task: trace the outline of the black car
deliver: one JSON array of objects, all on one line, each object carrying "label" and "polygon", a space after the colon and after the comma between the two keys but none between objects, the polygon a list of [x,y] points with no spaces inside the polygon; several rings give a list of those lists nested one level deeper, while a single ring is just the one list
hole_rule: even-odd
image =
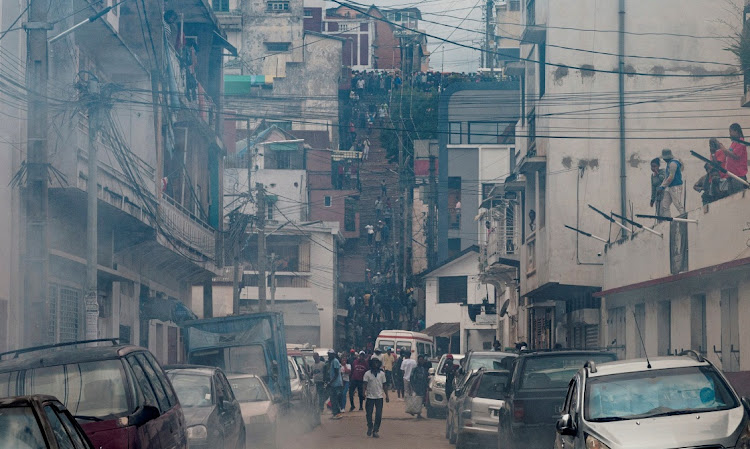
[{"label": "black car", "polygon": [[173,386],[182,405],[187,427],[187,435],[190,449],[210,448],[245,449],[245,428],[240,406],[224,373],[220,368],[214,367],[192,366],[166,366],[167,375]]},{"label": "black car", "polygon": [[[186,448],[187,444],[184,417],[177,397],[162,368],[152,354],[146,348],[119,344],[117,340],[108,339],[62,343],[12,351],[0,355],[0,397],[45,394],[58,398],[78,421],[96,448],[102,447],[122,449],[135,448]],[[102,344],[105,346],[90,346],[94,344]]]},{"label": "black car", "polygon": [[5,398],[0,400],[0,447],[4,448],[25,449],[40,449],[44,448],[55,449],[62,448],[85,449],[93,449],[93,446],[83,430],[63,404],[54,397],[47,395],[32,395]]},{"label": "black car", "polygon": [[598,351],[572,351],[524,352],[516,359],[511,372],[511,380],[507,387],[504,405],[500,411],[498,433],[498,449],[514,449],[529,447],[553,447],[556,434],[555,426],[565,399],[569,382],[586,362],[591,361],[602,363],[616,360],[615,354]]}]

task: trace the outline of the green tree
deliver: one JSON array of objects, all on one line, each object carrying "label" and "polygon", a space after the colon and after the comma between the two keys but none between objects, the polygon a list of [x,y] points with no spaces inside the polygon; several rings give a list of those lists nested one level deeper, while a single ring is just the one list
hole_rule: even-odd
[{"label": "green tree", "polygon": [[387,151],[388,161],[393,162],[398,161],[398,152],[399,138],[403,135],[405,160],[413,155],[413,140],[433,139],[437,137],[438,115],[438,102],[439,96],[436,91],[425,92],[407,87],[394,92],[390,103],[389,118],[385,120],[380,136],[380,143]]}]

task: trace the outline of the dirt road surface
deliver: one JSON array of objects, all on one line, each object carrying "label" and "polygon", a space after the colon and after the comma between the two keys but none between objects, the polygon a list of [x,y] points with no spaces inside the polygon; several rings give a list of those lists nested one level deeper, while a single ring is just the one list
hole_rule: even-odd
[{"label": "dirt road surface", "polygon": [[445,430],[445,419],[426,419],[418,420],[404,412],[404,401],[391,396],[391,403],[385,403],[379,440],[366,436],[367,429],[364,411],[345,412],[341,420],[330,420],[330,411],[326,411],[322,416],[322,424],[310,432],[303,434],[279,427],[280,441],[279,449],[365,449],[369,448],[436,449],[450,449],[454,447],[444,438]]}]

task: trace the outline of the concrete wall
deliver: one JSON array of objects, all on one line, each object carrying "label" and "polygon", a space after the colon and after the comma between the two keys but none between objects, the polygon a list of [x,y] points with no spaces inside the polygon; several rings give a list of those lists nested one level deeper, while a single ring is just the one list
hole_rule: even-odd
[{"label": "concrete wall", "polygon": [[[268,195],[277,195],[277,207],[274,211],[274,221],[282,223],[288,220],[297,221],[307,220],[307,203],[308,199],[307,190],[307,172],[303,170],[265,170],[261,169],[252,173],[251,183],[263,183]],[[246,195],[248,191],[247,186],[247,169],[226,168],[224,174],[225,214],[242,204],[241,195]],[[254,203],[247,203],[242,209],[242,213],[249,214],[255,214],[256,207]]]}]

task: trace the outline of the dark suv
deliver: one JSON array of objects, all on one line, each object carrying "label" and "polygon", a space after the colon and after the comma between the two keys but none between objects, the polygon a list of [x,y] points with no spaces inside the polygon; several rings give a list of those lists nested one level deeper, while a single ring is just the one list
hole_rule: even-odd
[{"label": "dark suv", "polygon": [[[187,444],[186,432],[182,410],[173,389],[162,368],[148,350],[137,346],[117,344],[117,340],[92,340],[31,348],[0,354],[0,397],[39,394],[56,396],[78,421],[96,448],[111,449],[142,449],[185,448]],[[107,342],[107,346],[81,346]]]},{"label": "dark suv", "polygon": [[553,447],[556,434],[556,422],[560,415],[570,381],[584,364],[589,361],[603,363],[616,360],[615,354],[598,351],[572,351],[524,352],[516,359],[511,372],[511,380],[506,391],[506,400],[500,413],[498,432],[498,449],[515,449],[523,447]]},{"label": "dark suv", "polygon": [[60,448],[81,449],[93,449],[92,444],[80,426],[67,410],[56,398],[46,395],[33,395],[0,399],[0,447],[4,448],[25,449],[56,449]]}]

